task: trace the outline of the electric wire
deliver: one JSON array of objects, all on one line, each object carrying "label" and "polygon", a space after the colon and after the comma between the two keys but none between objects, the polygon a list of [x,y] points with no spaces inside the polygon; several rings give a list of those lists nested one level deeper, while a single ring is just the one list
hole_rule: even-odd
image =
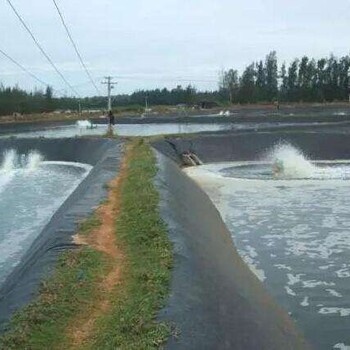
[{"label": "electric wire", "polygon": [[56,72],[62,79],[65,83],[71,90],[74,94],[80,97],[79,93],[77,92],[67,80],[54,63],[50,57],[45,51],[30,29],[21,16],[12,3],[11,0],[6,0],[7,2],[10,6],[17,17],[20,21],[23,26],[29,34],[36,45]]},{"label": "electric wire", "polygon": [[72,36],[61,11],[56,1],[57,0],[52,0],[58,13],[62,23],[66,31],[68,37],[77,55],[79,60],[89,79],[91,83],[94,87],[99,95],[101,95],[101,92],[94,81],[84,61]]},{"label": "electric wire", "polygon": [[[73,87],[76,88],[77,88],[89,85],[91,84],[91,81],[89,80],[87,81],[85,81],[78,84],[74,84]],[[60,89],[56,90],[57,92],[61,92],[65,90],[65,88]],[[104,77],[100,77],[100,79],[96,78],[96,81],[101,79]]]},{"label": "electric wire", "polygon": [[1,49],[0,48],[0,53],[8,59],[23,71],[27,74],[31,76],[34,79],[41,84],[48,86],[50,86],[50,85],[39,78],[34,74],[32,73],[18,62],[5,52]]}]

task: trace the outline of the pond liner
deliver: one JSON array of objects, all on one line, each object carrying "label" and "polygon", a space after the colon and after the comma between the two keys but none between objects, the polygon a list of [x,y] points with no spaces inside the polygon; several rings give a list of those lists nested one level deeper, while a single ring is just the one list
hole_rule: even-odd
[{"label": "pond liner", "polygon": [[28,304],[37,295],[41,281],[52,273],[58,257],[62,252],[76,248],[71,237],[76,233],[80,221],[88,217],[107,195],[106,184],[116,176],[118,172],[123,152],[123,142],[105,139],[72,138],[51,140],[47,139],[0,139],[0,162],[6,149],[14,149],[20,154],[26,154],[31,151],[35,150],[41,153],[47,161],[66,161],[90,164],[94,167],[87,176],[56,212],[25,254],[19,263],[0,287],[0,333],[6,330],[8,326],[8,322],[13,314],[22,307]]},{"label": "pond liner", "polygon": [[243,132],[233,134],[233,133],[202,135],[187,137],[168,137],[163,140],[153,142],[153,147],[180,165],[181,163],[182,154],[189,151],[194,153],[205,163],[237,161],[245,161],[260,160],[261,156],[278,143],[288,143],[295,147],[300,149],[308,158],[315,160],[320,160],[324,159],[331,160],[350,159],[350,139],[349,134],[330,130],[326,132],[322,131],[304,131],[292,130],[290,131],[266,131],[247,133]]},{"label": "pond liner", "polygon": [[185,349],[196,349],[283,350],[310,349],[305,339],[287,313],[270,296],[261,283],[242,260],[233,244],[230,234],[217,210],[210,199],[194,181],[184,174],[179,166],[182,152],[192,146],[201,159],[212,161],[214,155],[222,154],[226,160],[231,153],[213,151],[213,146],[225,147],[225,143],[217,143],[218,139],[215,136],[213,141],[199,137],[194,139],[182,139],[159,141],[153,144],[157,156],[158,172],[155,182],[160,194],[160,208],[161,216],[167,225],[170,239],[173,245],[174,259],[174,268],[172,273],[171,292],[167,305],[159,314],[159,319],[172,325],[172,334],[165,347],[170,350]]}]

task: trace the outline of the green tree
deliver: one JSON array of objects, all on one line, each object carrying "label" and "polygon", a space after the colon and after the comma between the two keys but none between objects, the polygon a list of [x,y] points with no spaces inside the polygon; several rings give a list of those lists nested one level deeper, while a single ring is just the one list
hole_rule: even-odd
[{"label": "green tree", "polygon": [[276,99],[278,94],[278,71],[277,58],[276,51],[271,51],[266,57],[265,63],[266,77],[266,97],[268,101],[272,101]]},{"label": "green tree", "polygon": [[292,102],[297,100],[298,96],[298,68],[299,62],[296,58],[295,60],[293,60],[288,69],[288,81],[287,85],[288,87],[287,96],[287,100]]},{"label": "green tree", "polygon": [[219,87],[225,96],[226,95],[227,95],[230,103],[236,102],[237,98],[238,88],[239,90],[239,78],[237,70],[235,70],[231,69],[227,71],[223,71],[221,74],[221,81]]},{"label": "green tree", "polygon": [[288,79],[286,66],[285,62],[284,62],[281,67],[279,76],[281,80],[280,92],[279,94],[280,98],[279,99],[283,101],[284,101],[287,99],[288,89]]},{"label": "green tree", "polygon": [[239,102],[244,103],[251,103],[256,102],[256,95],[255,76],[256,74],[255,69],[255,65],[256,64],[252,63],[245,69],[240,79],[239,98]]},{"label": "green tree", "polygon": [[47,86],[46,89],[44,97],[45,97],[45,108],[47,112],[54,110],[53,95],[53,88],[51,86]]},{"label": "green tree", "polygon": [[256,88],[257,100],[260,101],[265,101],[267,97],[267,82],[266,69],[262,60],[260,60],[256,65]]}]

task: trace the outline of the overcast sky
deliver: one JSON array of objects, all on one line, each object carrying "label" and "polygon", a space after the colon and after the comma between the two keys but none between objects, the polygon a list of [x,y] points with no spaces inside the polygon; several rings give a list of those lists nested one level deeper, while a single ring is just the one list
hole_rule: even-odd
[{"label": "overcast sky", "polygon": [[[276,50],[280,63],[306,54],[317,58],[333,53],[339,56],[348,54],[350,50],[350,0],[344,0],[202,0],[128,0],[124,1],[108,0],[56,0],[64,15],[67,23],[85,61],[96,81],[104,89],[100,82],[102,76],[112,75],[119,83],[115,92],[122,93],[144,88],[173,87],[179,83],[185,85],[191,82],[200,89],[216,89],[218,72],[222,69],[234,68],[241,71],[250,62],[264,58],[269,51]],[[95,94],[92,84],[85,84],[88,80],[65,33],[52,0],[11,0],[14,5],[32,30],[39,41],[70,83],[83,95]],[[0,0],[0,29],[1,37],[0,48],[42,79],[65,92],[70,93],[29,37],[5,0]],[[0,54],[0,81],[6,85],[19,84],[22,88],[31,89],[39,85]]]}]

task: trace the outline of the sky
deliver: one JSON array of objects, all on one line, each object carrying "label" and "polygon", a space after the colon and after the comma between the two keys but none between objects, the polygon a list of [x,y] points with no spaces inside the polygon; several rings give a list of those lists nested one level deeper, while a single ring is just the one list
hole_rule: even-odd
[{"label": "sky", "polygon": [[[276,49],[279,63],[306,55],[317,58],[327,56],[332,53],[339,57],[350,53],[350,0],[205,0],[129,0],[125,1],[105,0],[56,0],[65,18],[67,24],[83,58],[101,92],[105,94],[105,85],[100,84],[105,75],[113,76],[118,83],[113,93],[129,93],[135,90],[162,87],[172,88],[179,84],[184,85],[191,84],[202,90],[216,90],[219,72],[223,69],[233,68],[241,71],[250,63],[264,58],[268,52]],[[63,27],[52,0],[11,0],[42,46],[69,82],[83,96],[96,95],[96,91],[83,70]],[[0,48],[40,78],[53,86],[57,94],[72,95],[70,90],[42,55],[11,9],[6,0],[0,0]],[[0,82],[7,86],[18,84],[21,88],[30,89],[43,87],[0,54]]]}]

